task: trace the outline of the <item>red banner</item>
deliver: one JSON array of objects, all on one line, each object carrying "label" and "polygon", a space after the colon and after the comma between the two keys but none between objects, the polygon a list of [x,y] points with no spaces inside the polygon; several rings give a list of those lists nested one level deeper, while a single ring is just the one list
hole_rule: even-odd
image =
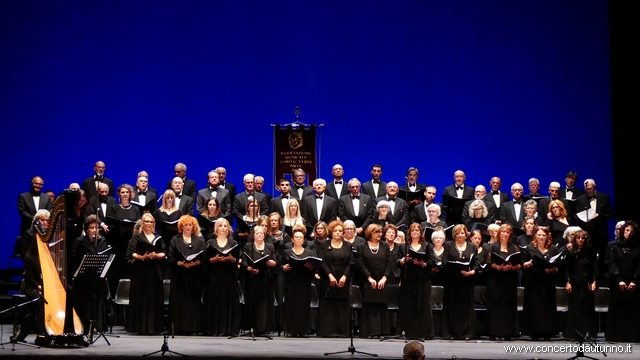
[{"label": "red banner", "polygon": [[309,186],[317,177],[316,125],[312,125],[307,128],[301,127],[293,127],[289,125],[285,127],[275,126],[275,162],[276,186],[279,179],[286,178],[291,178],[291,174],[293,170],[299,168],[305,171],[308,177],[308,182]]}]

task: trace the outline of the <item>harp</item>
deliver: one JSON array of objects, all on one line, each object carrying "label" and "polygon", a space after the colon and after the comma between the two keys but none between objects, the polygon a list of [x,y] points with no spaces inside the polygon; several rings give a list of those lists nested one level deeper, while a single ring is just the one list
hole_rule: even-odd
[{"label": "harp", "polygon": [[50,218],[50,225],[45,234],[36,234],[38,253],[42,275],[44,303],[44,329],[49,337],[51,346],[67,347],[82,346],[83,327],[79,317],[73,309],[72,274],[73,276],[72,252],[74,239],[79,235],[73,225],[74,206],[79,196],[79,191],[66,189],[63,194],[56,199]]}]

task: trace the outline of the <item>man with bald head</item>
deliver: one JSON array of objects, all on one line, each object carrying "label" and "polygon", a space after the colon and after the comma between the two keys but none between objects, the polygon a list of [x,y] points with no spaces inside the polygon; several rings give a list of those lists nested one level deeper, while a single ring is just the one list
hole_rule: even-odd
[{"label": "man with bald head", "polygon": [[176,207],[181,211],[183,215],[189,215],[194,216],[194,206],[195,202],[194,198],[188,195],[184,194],[184,183],[182,178],[178,176],[175,176],[171,183],[171,188],[174,192],[176,194],[175,199]]},{"label": "man with bald head", "polygon": [[514,227],[521,228],[525,217],[525,212],[524,201],[522,200],[523,190],[523,186],[519,183],[514,183],[511,187],[512,197],[513,195],[513,200],[505,203],[501,206],[500,211],[501,224],[508,224]]},{"label": "man with bald head", "polygon": [[496,211],[496,207],[491,198],[486,196],[486,188],[482,185],[476,185],[474,192],[474,199],[468,201],[464,204],[463,213],[462,211],[463,222],[466,224],[471,217],[469,211],[470,206],[473,201],[478,200],[482,200],[485,204],[487,208],[488,212],[488,218],[491,222],[495,222]]},{"label": "man with bald head", "polygon": [[[343,178],[344,172],[343,166],[339,164],[335,164],[332,169],[333,180],[326,184],[326,189],[325,193],[337,201],[343,196],[349,194],[348,186]],[[314,188],[315,191],[315,185]]]},{"label": "man with bald head", "polygon": [[399,191],[399,187],[396,182],[390,181],[392,182],[387,183],[385,188],[386,194],[382,196],[375,199],[376,204],[381,201],[388,201],[390,209],[390,214],[393,219],[395,223],[398,227],[402,225],[409,226],[410,216],[407,204],[407,202],[399,197],[398,196]]},{"label": "man with bald head", "polygon": [[363,226],[366,220],[372,217],[375,205],[375,203],[371,197],[360,192],[361,184],[357,178],[351,178],[348,183],[350,194],[340,197],[338,213],[341,221],[352,220],[356,226],[356,233],[359,234],[363,233]]},{"label": "man with bald head", "polygon": [[[188,196],[193,199],[195,199],[197,195],[197,190],[195,181],[191,180],[192,179],[186,177],[187,169],[186,165],[183,163],[177,163],[174,168],[175,177],[181,178],[183,183],[182,193]],[[170,180],[167,185],[167,189],[172,189],[174,180]]]},{"label": "man with bald head", "polygon": [[272,198],[272,196],[270,193],[262,191],[265,183],[265,180],[263,176],[259,175],[255,177],[255,181],[254,186],[256,192],[263,194],[266,198],[268,203],[270,203]]},{"label": "man with bald head", "polygon": [[147,179],[147,191],[151,192],[155,194],[156,198],[158,197],[158,193],[156,189],[150,186],[150,180],[148,172],[144,170],[142,170],[137,174],[137,178],[144,177]]},{"label": "man with bald head", "polygon": [[34,216],[38,210],[46,210],[51,211],[53,208],[53,204],[50,199],[49,195],[42,193],[42,188],[44,184],[44,180],[39,176],[36,176],[31,179],[30,191],[26,192],[20,194],[18,200],[18,210],[21,218],[20,235],[30,228]]},{"label": "man with bald head", "polygon": [[85,192],[85,196],[89,199],[93,197],[97,196],[98,184],[103,183],[108,184],[109,192],[109,196],[114,197],[114,182],[110,179],[105,177],[104,175],[106,168],[105,163],[101,161],[97,161],[94,166],[94,175],[84,180],[82,184],[82,188]]},{"label": "man with bald head", "polygon": [[460,201],[452,201],[446,197],[468,200],[474,199],[474,189],[465,185],[466,176],[463,170],[458,170],[454,172],[454,184],[446,187],[443,192],[443,197],[444,209],[447,213],[446,217],[446,221],[448,225],[462,223],[464,203],[460,203]]},{"label": "man with bald head", "polygon": [[500,189],[502,184],[500,177],[494,177],[490,179],[491,193],[487,195],[489,195],[493,201],[496,207],[496,209],[500,209],[501,205],[509,201],[509,194],[501,191]]},{"label": "man with bald head", "polygon": [[105,224],[106,220],[107,209],[113,205],[114,206],[118,204],[115,198],[109,195],[110,189],[108,185],[100,182],[97,195],[89,200],[91,204],[96,211],[100,225],[104,233],[108,233],[108,226]]}]

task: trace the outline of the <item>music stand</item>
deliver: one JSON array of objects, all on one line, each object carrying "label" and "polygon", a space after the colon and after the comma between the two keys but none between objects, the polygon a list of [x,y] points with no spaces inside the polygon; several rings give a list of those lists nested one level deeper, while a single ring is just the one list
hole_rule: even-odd
[{"label": "music stand", "polygon": [[0,315],[1,314],[5,313],[13,309],[14,311],[13,334],[10,338],[10,342],[1,343],[0,345],[4,349],[4,344],[12,344],[12,351],[15,351],[15,346],[16,344],[35,348],[40,349],[41,347],[37,345],[29,344],[25,342],[19,342],[17,339],[17,330],[18,308],[37,301],[41,299],[39,298],[32,299],[19,304],[17,304],[7,309],[0,311]]},{"label": "music stand", "polygon": [[[104,278],[115,257],[115,254],[85,254],[73,278],[90,279],[92,295],[91,300],[91,316],[89,330],[89,343],[94,344],[102,336],[110,347],[110,343],[102,330],[101,326],[97,326],[95,318],[97,314],[96,307],[97,299],[95,281],[96,283],[96,278]],[[93,331],[96,330],[99,335],[94,341],[93,337]]]}]

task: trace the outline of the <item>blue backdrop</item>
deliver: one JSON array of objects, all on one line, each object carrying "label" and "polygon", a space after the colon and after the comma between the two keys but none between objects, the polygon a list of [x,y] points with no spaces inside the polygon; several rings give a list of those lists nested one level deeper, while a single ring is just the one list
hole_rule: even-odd
[{"label": "blue backdrop", "polygon": [[20,192],[28,191],[31,177],[37,174],[56,192],[91,175],[96,159],[107,162],[107,175],[117,183],[135,183],[137,171],[148,170],[152,186],[162,189],[172,176],[175,163],[184,162],[201,189],[206,183],[206,172],[218,166],[226,166],[229,180],[241,187],[242,176],[249,172],[266,176],[266,189],[273,189],[273,134],[270,124],[293,122],[293,106],[301,106],[301,122],[322,124],[320,177],[329,178],[332,164],[342,163],[346,178],[368,179],[371,164],[380,163],[384,166],[383,179],[403,182],[408,166],[420,168],[420,182],[436,185],[439,191],[453,182],[453,171],[465,169],[468,185],[485,184],[495,175],[502,176],[504,191],[516,180],[525,185],[529,177],[539,177],[543,195],[550,181],[562,181],[567,170],[578,171],[582,180],[593,176],[603,192],[613,193],[607,2],[597,1],[275,1],[31,1],[7,0],[0,2],[0,117],[3,126],[1,146],[3,174],[0,185],[6,192],[0,214],[6,223],[0,259],[8,258],[20,225],[15,203]]}]

